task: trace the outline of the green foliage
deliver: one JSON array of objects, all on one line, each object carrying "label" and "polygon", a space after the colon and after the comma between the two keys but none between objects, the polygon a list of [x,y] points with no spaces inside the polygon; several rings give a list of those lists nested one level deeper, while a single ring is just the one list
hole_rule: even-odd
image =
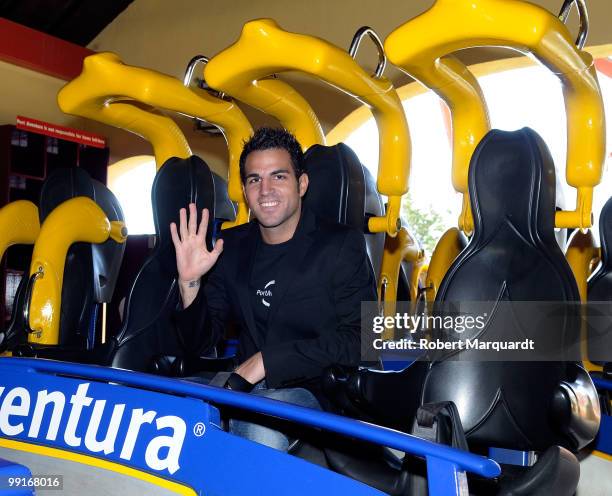
[{"label": "green foliage", "polygon": [[414,205],[409,193],[402,200],[401,218],[408,224],[411,232],[418,238],[428,258],[430,257],[437,242],[441,236],[448,227],[442,215],[430,207],[427,210],[418,208]]}]

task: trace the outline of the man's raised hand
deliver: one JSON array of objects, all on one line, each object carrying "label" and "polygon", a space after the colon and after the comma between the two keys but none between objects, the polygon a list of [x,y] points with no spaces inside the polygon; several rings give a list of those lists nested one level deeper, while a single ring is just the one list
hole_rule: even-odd
[{"label": "man's raised hand", "polygon": [[206,236],[209,214],[207,209],[203,209],[202,216],[199,226],[197,224],[196,204],[192,203],[189,206],[189,218],[187,218],[187,212],[185,208],[180,209],[180,223],[178,231],[175,223],[171,223],[170,228],[173,243],[175,248],[180,291],[184,307],[189,306],[197,294],[201,279],[212,267],[216,262],[223,249],[223,240],[217,240],[213,249],[209,251],[206,246]]}]

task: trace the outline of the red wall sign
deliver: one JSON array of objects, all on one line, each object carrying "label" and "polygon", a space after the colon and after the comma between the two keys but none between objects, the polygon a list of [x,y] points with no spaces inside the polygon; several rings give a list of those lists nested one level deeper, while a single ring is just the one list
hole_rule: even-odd
[{"label": "red wall sign", "polygon": [[87,132],[45,122],[21,116],[17,116],[16,121],[16,128],[61,139],[99,148],[106,148],[106,139],[102,136]]}]

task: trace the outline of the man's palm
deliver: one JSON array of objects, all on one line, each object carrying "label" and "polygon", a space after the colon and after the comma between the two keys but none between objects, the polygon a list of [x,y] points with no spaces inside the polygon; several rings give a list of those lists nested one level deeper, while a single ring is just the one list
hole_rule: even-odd
[{"label": "man's palm", "polygon": [[205,241],[209,214],[207,209],[203,209],[200,225],[197,225],[197,213],[195,204],[191,203],[189,207],[189,219],[185,208],[180,210],[180,223],[178,233],[176,223],[171,223],[170,227],[172,238],[175,248],[179,281],[188,282],[198,280],[209,271],[216,262],[223,248],[223,240],[218,240],[212,250],[207,249]]}]

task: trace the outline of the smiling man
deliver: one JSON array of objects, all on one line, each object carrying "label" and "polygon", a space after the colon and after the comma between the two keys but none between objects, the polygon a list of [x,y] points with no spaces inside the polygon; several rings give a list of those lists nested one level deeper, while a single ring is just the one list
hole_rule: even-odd
[{"label": "smiling man", "polygon": [[[180,226],[170,225],[176,252],[180,292],[184,310],[176,313],[177,329],[193,350],[201,355],[206,354],[223,338],[226,324],[230,319],[238,323],[240,338],[234,371],[225,386],[261,395],[318,409],[321,396],[319,382],[322,371],[331,364],[358,365],[360,358],[360,305],[362,301],[376,301],[375,277],[367,256],[363,234],[350,228],[318,219],[307,209],[302,209],[302,200],[308,188],[308,177],[304,170],[304,158],[300,145],[290,133],[280,129],[262,128],[246,143],[240,158],[240,171],[246,200],[254,218],[250,223],[224,231],[212,250],[206,250],[205,241],[208,212],[204,210],[198,227],[195,205],[180,211]],[[282,450],[288,449],[288,438],[278,431],[256,426],[251,423],[234,421],[231,427],[234,432]]]}]

